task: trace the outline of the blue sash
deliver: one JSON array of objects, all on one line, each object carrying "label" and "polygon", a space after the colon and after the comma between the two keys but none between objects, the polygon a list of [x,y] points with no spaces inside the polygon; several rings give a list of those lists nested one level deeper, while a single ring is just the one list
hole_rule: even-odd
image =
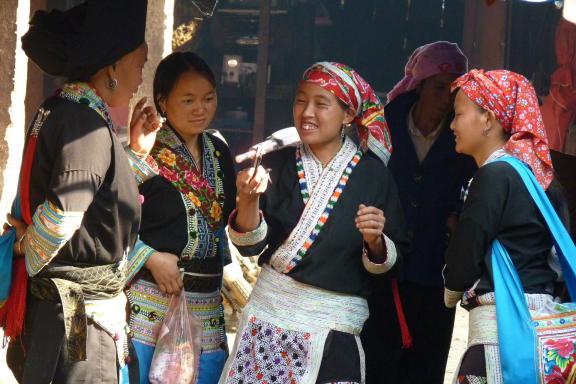
[{"label": "blue sash", "polygon": [[[12,276],[13,249],[16,238],[16,232],[13,227],[0,237],[0,306],[1,308],[7,299],[10,291]],[[21,219],[20,200],[19,193],[13,203],[12,210],[12,214],[16,219]]]},{"label": "blue sash", "polygon": [[[492,245],[492,260],[496,305],[500,359],[505,384],[538,384],[540,376],[538,370],[537,339],[533,321],[529,312],[523,289],[515,268],[506,250],[496,238]],[[544,191],[527,165],[513,157],[506,156],[494,161],[503,161],[512,165],[519,174],[546,222],[551,233],[560,262],[565,282],[572,300],[576,300],[576,248],[570,236],[560,220]]]}]

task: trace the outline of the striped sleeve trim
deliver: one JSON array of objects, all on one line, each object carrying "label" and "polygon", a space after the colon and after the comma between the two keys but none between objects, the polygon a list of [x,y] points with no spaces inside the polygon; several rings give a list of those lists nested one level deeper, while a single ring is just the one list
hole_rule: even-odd
[{"label": "striped sleeve trim", "polygon": [[81,224],[85,212],[66,212],[61,210],[52,202],[46,200],[43,205],[39,206],[32,219],[32,224],[28,227],[26,235],[22,244],[25,252],[25,260],[27,271],[30,276],[34,276],[38,273],[56,256],[58,252],[74,234]]},{"label": "striped sleeve trim", "polygon": [[385,235],[383,233],[382,235],[385,242],[386,252],[386,260],[382,263],[375,263],[370,260],[368,256],[368,251],[365,245],[363,251],[362,261],[365,269],[370,273],[375,274],[381,274],[387,272],[395,265],[397,258],[397,249],[393,241]]},{"label": "striped sleeve trim", "polygon": [[156,251],[139,239],[138,239],[133,249],[128,256],[128,266],[127,270],[126,275],[127,282],[130,282],[133,278],[142,268],[151,255]]},{"label": "striped sleeve trim", "polygon": [[139,157],[137,154],[128,147],[125,150],[127,155],[136,180],[138,185],[142,184],[147,180],[159,174],[159,168],[155,160],[149,154],[144,158]]},{"label": "striped sleeve trim", "polygon": [[231,214],[229,218],[228,225],[229,238],[235,246],[252,246],[258,244],[266,239],[268,229],[267,224],[265,220],[261,211],[260,212],[260,223],[257,228],[249,232],[240,232],[235,230],[231,224],[233,223],[236,216],[237,210],[235,209]]},{"label": "striped sleeve trim", "polygon": [[456,307],[457,303],[461,300],[463,296],[463,292],[455,291],[445,288],[444,291],[444,303],[447,308],[452,308]]}]

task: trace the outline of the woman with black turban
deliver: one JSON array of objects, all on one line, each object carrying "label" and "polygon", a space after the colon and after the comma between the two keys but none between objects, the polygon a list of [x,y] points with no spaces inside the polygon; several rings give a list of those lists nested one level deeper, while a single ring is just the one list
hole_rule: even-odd
[{"label": "woman with black turban", "polygon": [[[12,288],[0,312],[0,320],[10,341],[8,363],[19,382],[32,383],[115,383],[128,381],[126,362],[128,356],[125,312],[126,298],[123,293],[126,260],[135,243],[139,227],[140,209],[137,186],[128,159],[116,134],[108,107],[126,107],[142,81],[142,69],[147,57],[145,38],[146,0],[90,0],[67,11],[37,12],[31,20],[29,30],[22,39],[22,46],[29,58],[48,74],[65,77],[66,83],[41,105],[27,133],[17,201],[21,206],[8,219],[16,234],[12,265],[0,267],[12,269]],[[154,141],[155,131],[160,125],[154,112],[141,101],[135,108],[131,125],[132,143],[140,151]]]}]

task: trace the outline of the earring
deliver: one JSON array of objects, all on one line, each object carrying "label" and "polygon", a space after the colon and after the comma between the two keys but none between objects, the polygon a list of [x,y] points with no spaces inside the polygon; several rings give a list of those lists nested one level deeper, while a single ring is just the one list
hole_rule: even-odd
[{"label": "earring", "polygon": [[115,78],[109,78],[107,84],[107,88],[112,91],[115,91],[118,85],[118,80]]},{"label": "earring", "polygon": [[164,124],[167,120],[167,116],[166,112],[161,110],[159,114],[160,115],[160,119],[159,119],[161,124]]},{"label": "earring", "polygon": [[342,127],[340,135],[343,140],[346,135],[346,130],[350,128],[351,127],[351,123],[345,123],[347,124],[343,124]]}]

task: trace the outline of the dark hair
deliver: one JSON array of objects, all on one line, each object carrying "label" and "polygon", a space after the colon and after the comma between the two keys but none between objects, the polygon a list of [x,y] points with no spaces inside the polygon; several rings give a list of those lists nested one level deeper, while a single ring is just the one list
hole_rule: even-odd
[{"label": "dark hair", "polygon": [[184,52],[174,52],[167,56],[159,63],[154,76],[153,89],[154,101],[157,111],[161,112],[159,101],[166,98],[174,88],[181,75],[187,72],[193,72],[202,76],[216,88],[216,83],[214,74],[206,62],[198,55],[189,51]]},{"label": "dark hair", "polygon": [[340,107],[345,111],[348,111],[346,110],[351,109],[351,107],[339,98],[337,96],[336,99]]}]

